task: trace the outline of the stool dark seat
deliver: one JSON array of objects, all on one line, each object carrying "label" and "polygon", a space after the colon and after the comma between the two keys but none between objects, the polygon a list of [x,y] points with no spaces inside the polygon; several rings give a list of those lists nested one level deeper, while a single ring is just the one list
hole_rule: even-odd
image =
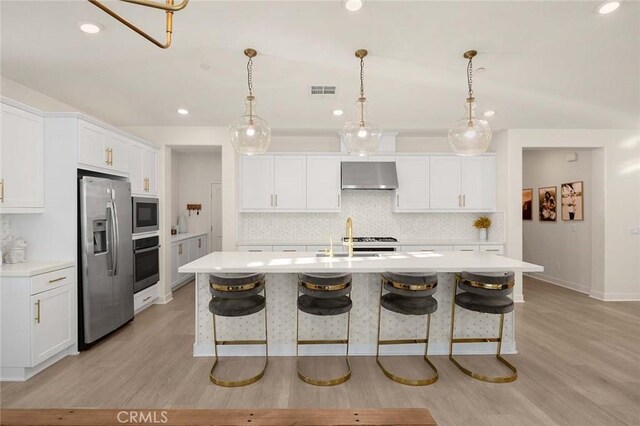
[{"label": "stool dark seat", "polygon": [[[329,386],[343,383],[351,377],[351,368],[349,360],[349,335],[350,313],[353,305],[350,296],[352,285],[352,275],[345,273],[300,273],[298,277],[298,286],[299,294],[297,302],[296,345],[297,372],[300,379],[309,384],[320,386]],[[300,368],[298,349],[300,345],[312,345],[314,344],[346,344],[346,358],[347,372],[340,377],[329,379],[317,379],[303,374]],[[299,332],[300,312],[317,316],[333,316],[348,313],[347,322],[346,339],[334,340],[299,340]]]},{"label": "stool dark seat", "polygon": [[[219,273],[210,275],[210,291],[212,298],[209,304],[209,309],[213,317],[213,332],[215,361],[210,372],[210,380],[215,384],[226,387],[234,387],[247,385],[255,382],[263,377],[268,363],[267,328],[266,290],[265,283],[265,275],[260,273],[253,274],[239,273]],[[217,346],[226,344],[238,345],[245,344],[265,344],[265,361],[263,369],[255,376],[235,381],[224,380],[215,376],[214,371],[218,364]],[[219,340],[216,325],[216,316],[229,317],[241,317],[257,313],[264,310],[265,340],[226,341]]]},{"label": "stool dark seat", "polygon": [[[387,377],[399,383],[417,386],[434,383],[438,378],[438,373],[436,368],[427,356],[431,314],[437,310],[438,304],[436,300],[432,295],[436,292],[438,283],[437,273],[408,273],[386,272],[381,275],[382,284],[380,290],[378,333],[376,360],[379,367]],[[424,360],[435,373],[432,377],[418,379],[401,377],[391,372],[385,367],[380,358],[380,345],[411,344],[425,344]],[[381,340],[382,307],[387,310],[402,315],[427,315],[426,339]],[[386,290],[388,294],[382,294]]]},{"label": "stool dark seat", "polygon": [[[511,272],[482,273],[474,272],[462,272],[456,276],[456,284],[453,289],[451,325],[450,346],[449,359],[464,373],[476,379],[494,383],[507,383],[517,379],[517,369],[501,356],[501,350],[504,326],[504,314],[514,311],[514,301],[508,296],[513,290],[515,274]],[[453,357],[453,344],[458,343],[475,343],[479,342],[498,342],[496,358],[514,373],[508,376],[489,376],[474,372],[463,366]],[[487,314],[500,314],[499,337],[495,338],[454,338],[455,314],[455,305],[467,310]],[[463,292],[457,293],[458,288]]]}]

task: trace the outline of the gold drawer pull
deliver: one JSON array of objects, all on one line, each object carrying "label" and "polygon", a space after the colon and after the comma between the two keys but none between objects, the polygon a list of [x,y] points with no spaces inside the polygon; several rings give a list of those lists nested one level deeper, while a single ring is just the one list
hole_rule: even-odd
[{"label": "gold drawer pull", "polygon": [[149,296],[145,298],[144,298],[142,302],[145,302],[151,299],[152,297],[153,296]]},{"label": "gold drawer pull", "polygon": [[39,324],[41,319],[40,314],[41,314],[40,307],[41,303],[39,299],[36,302],[36,319],[35,317],[36,323],[38,323]]},{"label": "gold drawer pull", "polygon": [[65,276],[63,277],[58,278],[51,280],[49,280],[49,282],[50,284],[64,280],[68,277]]},{"label": "gold drawer pull", "polygon": [[4,203],[4,179],[0,179],[0,202]]}]

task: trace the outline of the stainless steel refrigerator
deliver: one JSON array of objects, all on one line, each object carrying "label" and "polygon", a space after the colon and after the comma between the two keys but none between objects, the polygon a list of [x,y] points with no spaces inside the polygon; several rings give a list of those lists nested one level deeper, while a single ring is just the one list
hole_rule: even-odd
[{"label": "stainless steel refrigerator", "polygon": [[78,314],[79,348],[86,349],[93,343],[134,318],[134,285],[133,268],[131,188],[129,182],[90,176],[80,176],[79,181],[79,288],[79,310]]}]

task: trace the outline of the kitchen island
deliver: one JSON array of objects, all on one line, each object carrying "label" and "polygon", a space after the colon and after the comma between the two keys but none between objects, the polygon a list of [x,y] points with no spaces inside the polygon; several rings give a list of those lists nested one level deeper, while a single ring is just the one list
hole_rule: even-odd
[{"label": "kitchen island", "polygon": [[[353,275],[350,355],[375,355],[380,285],[380,273],[387,271],[398,272],[438,272],[439,285],[435,297],[438,302],[438,310],[432,314],[429,353],[436,355],[448,354],[451,302],[456,273],[462,271],[485,272],[542,272],[541,266],[486,252],[393,252],[384,254],[353,257],[320,257],[310,252],[215,252],[182,266],[178,272],[196,274],[196,299],[194,356],[213,356],[212,316],[208,309],[210,299],[209,284],[209,273],[249,272],[266,274],[266,291],[268,315],[269,356],[295,356],[297,281],[297,274],[303,272],[347,272]],[[241,318],[217,318],[218,340],[256,339],[264,335],[263,314],[259,313]],[[500,316],[474,313],[459,309],[456,314],[456,337],[493,337]],[[300,338],[338,339],[344,332],[344,317],[314,317],[301,313]],[[417,338],[424,334],[425,320],[421,317],[408,317],[385,311],[385,324],[381,338]],[[240,356],[264,355],[263,348],[259,346],[219,346],[219,355]],[[502,353],[515,353],[514,326],[514,313],[505,315],[505,329]],[[487,343],[458,345],[456,353],[485,354],[495,353],[495,344]],[[303,355],[327,355],[340,353],[340,349],[333,346],[316,345],[299,353]],[[386,354],[419,354],[424,350],[417,345],[400,345],[384,349]]]}]

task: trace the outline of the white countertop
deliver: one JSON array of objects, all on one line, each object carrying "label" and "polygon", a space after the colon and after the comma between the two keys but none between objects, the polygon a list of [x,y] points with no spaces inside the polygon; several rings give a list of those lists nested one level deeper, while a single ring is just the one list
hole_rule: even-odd
[{"label": "white countertop", "polygon": [[208,234],[206,233],[183,233],[181,234],[171,235],[171,243],[181,241],[188,239],[195,238],[193,237],[205,236]]},{"label": "white countertop", "polygon": [[[358,246],[373,246],[377,247],[419,245],[427,246],[432,245],[500,245],[505,244],[501,241],[481,240],[451,239],[437,239],[435,240],[400,240],[396,242],[353,242]],[[329,246],[329,239],[323,240],[251,240],[237,241],[236,246],[297,246]],[[342,243],[341,237],[332,239],[334,246],[341,245]]]},{"label": "white countertop", "polygon": [[214,252],[179,268],[180,273],[236,272],[288,273],[311,272],[333,272],[376,273],[388,271],[403,272],[459,272],[464,270],[478,272],[503,271],[526,272],[542,272],[544,267],[486,252],[411,252],[407,253],[399,252],[384,254],[379,257],[330,258],[326,257],[316,257],[314,252]]},{"label": "white countertop", "polygon": [[75,266],[75,262],[71,261],[66,262],[29,262],[13,264],[4,264],[0,265],[0,277],[29,277],[46,273]]}]

